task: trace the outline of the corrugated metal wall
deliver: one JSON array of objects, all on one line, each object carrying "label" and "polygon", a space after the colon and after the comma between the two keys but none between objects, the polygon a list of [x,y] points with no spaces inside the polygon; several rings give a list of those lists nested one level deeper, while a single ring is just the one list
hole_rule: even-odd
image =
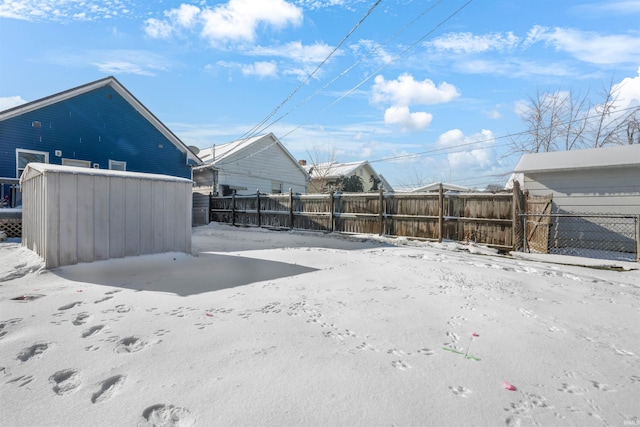
[{"label": "corrugated metal wall", "polygon": [[191,181],[167,176],[119,173],[111,171],[94,171],[77,168],[38,164],[29,164],[23,179],[23,245],[42,256],[47,268],[106,259],[166,252],[191,252]]}]

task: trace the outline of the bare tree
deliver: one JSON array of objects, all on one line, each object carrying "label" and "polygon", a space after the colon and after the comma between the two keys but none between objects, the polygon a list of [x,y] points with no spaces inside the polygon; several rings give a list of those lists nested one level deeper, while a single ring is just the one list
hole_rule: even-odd
[{"label": "bare tree", "polygon": [[326,146],[326,147],[315,145],[310,148],[312,149],[307,149],[308,161],[309,166],[308,168],[311,180],[307,189],[309,193],[325,193],[331,191],[329,179],[328,178],[331,173],[332,166],[337,163],[335,149],[333,146]]},{"label": "bare tree", "polygon": [[638,124],[640,120],[640,106],[622,109],[619,97],[621,87],[612,81],[597,94],[601,101],[593,105],[589,95],[582,96],[571,91],[558,91],[550,93],[537,92],[535,97],[530,97],[521,116],[526,125],[527,130],[510,141],[511,153],[532,153],[562,150],[569,150],[588,147],[596,148],[606,145],[640,143]]}]

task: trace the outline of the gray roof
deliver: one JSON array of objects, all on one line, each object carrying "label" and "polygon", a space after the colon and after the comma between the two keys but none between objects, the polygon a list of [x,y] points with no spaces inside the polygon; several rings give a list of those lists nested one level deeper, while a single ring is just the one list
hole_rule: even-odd
[{"label": "gray roof", "polygon": [[608,168],[626,166],[640,165],[640,144],[631,145],[611,146],[598,148],[567,151],[524,154],[513,171],[517,173],[583,169],[588,168]]},{"label": "gray roof", "polygon": [[594,168],[609,168],[614,167],[640,165],[640,145],[636,144],[634,145],[620,145],[597,148],[591,148],[582,150],[558,151],[543,153],[538,153],[524,154],[516,166],[513,172],[539,172]]}]

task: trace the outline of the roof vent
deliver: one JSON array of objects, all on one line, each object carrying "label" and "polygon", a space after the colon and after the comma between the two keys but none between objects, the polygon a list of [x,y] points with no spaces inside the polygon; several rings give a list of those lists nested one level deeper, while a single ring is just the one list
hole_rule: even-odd
[{"label": "roof vent", "polygon": [[41,122],[39,121],[33,121],[32,123],[32,127],[37,128],[41,128]]}]

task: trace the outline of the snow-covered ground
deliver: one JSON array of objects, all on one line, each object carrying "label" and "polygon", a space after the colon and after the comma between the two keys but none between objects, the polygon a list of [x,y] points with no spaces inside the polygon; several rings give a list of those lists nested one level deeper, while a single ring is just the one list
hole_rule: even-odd
[{"label": "snow-covered ground", "polygon": [[0,243],[0,425],[7,426],[494,426],[607,426],[640,425],[640,272],[637,263],[621,264],[632,271],[613,271],[550,263],[547,259],[508,258],[481,247],[305,233],[268,231],[214,224],[193,229],[194,256],[176,253],[114,260],[43,270],[41,259],[14,241]]}]

